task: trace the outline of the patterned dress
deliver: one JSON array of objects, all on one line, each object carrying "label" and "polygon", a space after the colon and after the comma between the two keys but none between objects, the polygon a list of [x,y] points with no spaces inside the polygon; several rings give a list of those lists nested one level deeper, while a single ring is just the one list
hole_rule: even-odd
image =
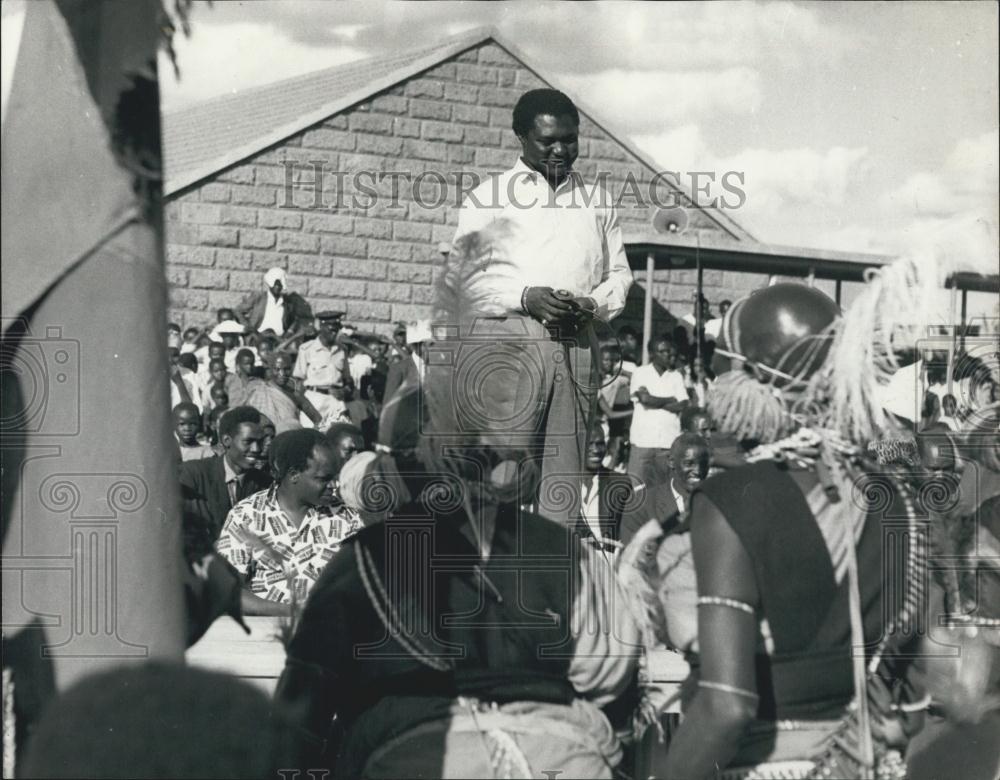
[{"label": "patterned dress", "polygon": [[343,506],[318,506],[309,509],[298,528],[279,505],[276,496],[276,485],[267,490],[256,493],[236,504],[228,515],[216,548],[245,578],[253,593],[268,600],[288,603],[292,600],[292,593],[299,603],[303,602],[325,566],[339,549],[342,542],[363,527],[358,513]]}]

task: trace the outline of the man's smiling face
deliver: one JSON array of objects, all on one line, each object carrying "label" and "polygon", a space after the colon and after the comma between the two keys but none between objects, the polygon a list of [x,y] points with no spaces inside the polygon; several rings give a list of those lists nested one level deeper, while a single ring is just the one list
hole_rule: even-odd
[{"label": "man's smiling face", "polygon": [[527,165],[543,174],[551,184],[557,184],[567,176],[579,154],[578,126],[569,115],[555,116],[548,114],[540,114],[535,117],[532,128],[524,135],[519,137],[522,147],[522,158]]}]

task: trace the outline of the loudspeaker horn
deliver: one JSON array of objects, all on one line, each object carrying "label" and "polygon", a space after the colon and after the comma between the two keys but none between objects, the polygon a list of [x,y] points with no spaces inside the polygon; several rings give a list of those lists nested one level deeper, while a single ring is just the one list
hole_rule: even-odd
[{"label": "loudspeaker horn", "polygon": [[689,218],[686,209],[680,207],[660,208],[654,215],[652,223],[654,230],[659,233],[668,234],[680,234],[684,232],[688,225]]}]

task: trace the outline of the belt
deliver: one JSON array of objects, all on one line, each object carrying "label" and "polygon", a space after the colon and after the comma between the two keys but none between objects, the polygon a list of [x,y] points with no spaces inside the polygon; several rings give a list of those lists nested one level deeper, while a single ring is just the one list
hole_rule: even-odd
[{"label": "belt", "polygon": [[343,389],[341,386],[315,386],[305,385],[306,390],[328,395]]}]

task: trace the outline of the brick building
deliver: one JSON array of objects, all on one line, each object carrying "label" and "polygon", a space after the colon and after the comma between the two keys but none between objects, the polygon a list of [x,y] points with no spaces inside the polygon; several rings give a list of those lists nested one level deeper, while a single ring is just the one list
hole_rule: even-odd
[{"label": "brick building", "polygon": [[[460,180],[466,191],[475,177],[506,169],[516,161],[520,147],[510,127],[513,103],[527,89],[556,84],[530,65],[522,53],[491,31],[475,31],[436,46],[324,70],[208,101],[164,116],[167,265],[170,318],[186,326],[206,324],[219,306],[233,306],[262,285],[262,271],[275,265],[287,268],[290,288],[304,295],[315,309],[344,308],[350,322],[385,333],[393,322],[427,316],[433,299],[435,266],[441,263],[440,246],[453,238],[458,212]],[[599,172],[608,177],[608,188],[622,199],[618,210],[627,244],[649,233],[654,206],[628,193],[631,180],[646,194],[658,171],[669,170],[669,161],[657,166],[572,95],[581,109],[581,149],[577,169],[590,180]],[[691,311],[694,271],[656,271],[657,320]],[[690,208],[689,231],[712,241],[753,241],[723,210]],[[709,270],[703,278],[709,300],[733,299],[763,281],[760,276]],[[638,274],[623,321],[641,321],[643,291]],[[678,200],[690,207],[689,199],[661,177],[655,185],[660,204]]]}]

